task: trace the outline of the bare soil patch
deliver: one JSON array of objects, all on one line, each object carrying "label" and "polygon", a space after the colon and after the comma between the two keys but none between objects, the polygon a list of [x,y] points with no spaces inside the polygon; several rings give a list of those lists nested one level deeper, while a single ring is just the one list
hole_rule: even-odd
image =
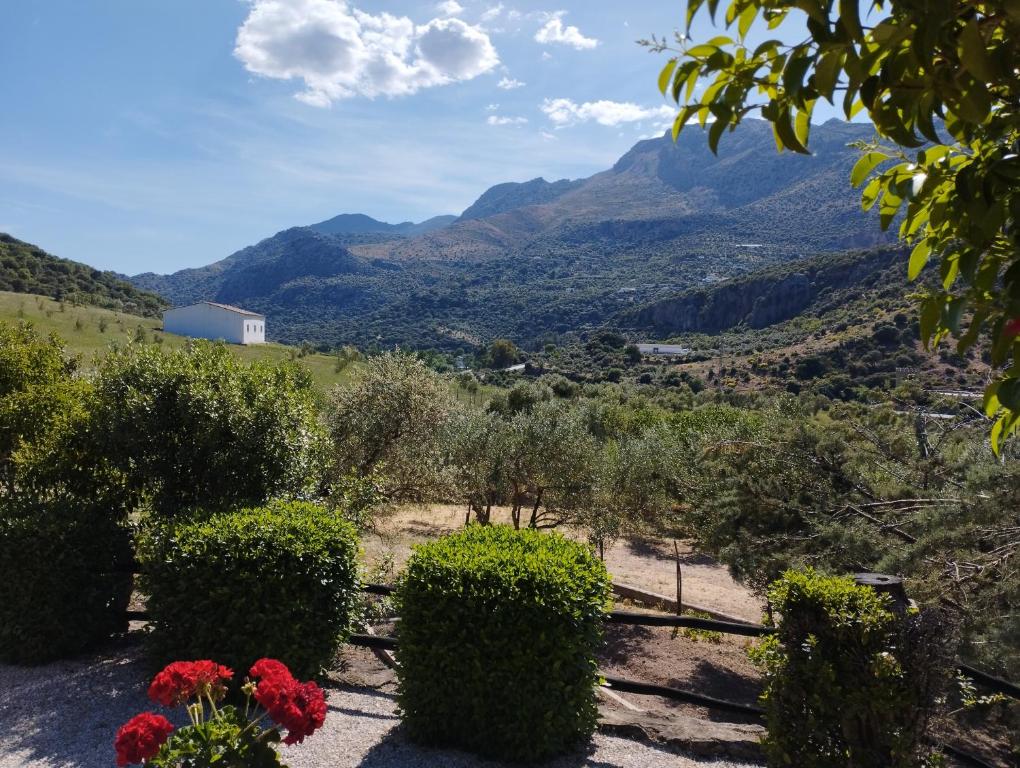
[{"label": "bare soil patch", "polygon": [[[408,505],[389,512],[378,519],[374,530],[365,534],[362,539],[365,561],[370,572],[381,564],[391,562],[393,574],[405,564],[413,545],[459,530],[465,525],[466,508],[452,505]],[[763,605],[759,597],[733,579],[724,567],[705,555],[695,552],[688,542],[679,542],[684,601],[698,604],[751,621],[760,621]],[[621,539],[606,550],[606,564],[614,579],[652,591],[675,597],[676,573],[673,545],[671,541],[631,537]],[[509,510],[496,508],[493,512],[493,522],[510,524]],[[580,532],[565,528],[561,531],[566,535],[582,539]],[[377,575],[385,579],[387,569]]]}]

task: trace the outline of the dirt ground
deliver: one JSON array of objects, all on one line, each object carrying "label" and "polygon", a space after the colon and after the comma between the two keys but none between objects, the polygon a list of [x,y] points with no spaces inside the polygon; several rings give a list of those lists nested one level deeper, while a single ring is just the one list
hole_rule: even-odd
[{"label": "dirt ground", "polygon": [[[363,535],[362,544],[370,577],[385,581],[391,579],[407,560],[413,545],[461,529],[465,522],[465,508],[448,505],[405,506],[380,517],[374,530]],[[761,619],[762,602],[745,587],[732,579],[725,568],[709,558],[693,551],[687,542],[679,542],[684,601],[756,622]],[[614,579],[672,597],[676,594],[676,568],[672,541],[624,538],[606,550],[606,564]],[[510,523],[508,510],[494,510],[493,521]],[[563,528],[565,535],[581,538],[577,532]]]}]

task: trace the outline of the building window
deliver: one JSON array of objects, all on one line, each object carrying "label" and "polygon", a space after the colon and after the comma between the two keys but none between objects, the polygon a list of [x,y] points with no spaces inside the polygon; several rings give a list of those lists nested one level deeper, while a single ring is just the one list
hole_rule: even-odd
[{"label": "building window", "polygon": [[250,332],[251,328],[250,329],[250,324],[246,324],[246,332]]}]

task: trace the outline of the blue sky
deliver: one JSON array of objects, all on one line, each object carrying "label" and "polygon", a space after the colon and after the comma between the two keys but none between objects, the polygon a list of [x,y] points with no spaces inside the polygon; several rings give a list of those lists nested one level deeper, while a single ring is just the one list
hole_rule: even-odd
[{"label": "blue sky", "polygon": [[56,254],[120,272],[166,271],[207,264],[289,226],[312,223],[344,212],[361,212],[392,222],[460,212],[491,184],[535,178],[575,178],[603,170],[640,138],[661,132],[670,112],[654,85],[664,59],[636,46],[635,39],[672,31],[681,20],[682,0],[598,0],[397,2],[309,0],[11,0],[0,7],[0,228]]}]

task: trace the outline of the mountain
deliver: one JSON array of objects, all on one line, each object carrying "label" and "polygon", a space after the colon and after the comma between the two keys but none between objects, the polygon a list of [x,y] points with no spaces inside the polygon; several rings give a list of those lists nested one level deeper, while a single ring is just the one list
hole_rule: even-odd
[{"label": "mountain", "polygon": [[496,185],[485,192],[468,208],[462,213],[460,219],[463,221],[488,217],[522,207],[553,202],[561,196],[583,184],[583,180],[572,181],[564,179],[551,183],[542,178],[538,178],[522,183],[512,182]]},{"label": "mountain", "polygon": [[169,303],[160,296],[141,290],[112,272],[96,270],[88,265],[54,256],[34,245],[17,239],[7,234],[0,233],[0,291],[45,295],[58,300],[66,300],[139,315],[155,316]]},{"label": "mountain", "polygon": [[455,220],[443,216],[420,224],[387,224],[360,214],[345,214],[315,225],[286,230],[207,267],[163,276],[148,274],[132,278],[136,285],[158,292],[177,304],[206,299],[237,303],[268,314],[270,334],[277,340],[461,348],[504,335],[526,344],[580,329],[597,327],[630,307],[667,299],[691,289],[820,253],[870,247],[888,241],[874,218],[860,212],[858,194],[848,185],[849,172],[859,153],[848,144],[873,136],[872,126],[831,121],[812,129],[813,156],[777,154],[769,124],[751,120],[724,137],[717,157],[696,130],[685,132],[675,144],[668,135],[639,142],[609,169],[584,179],[500,184],[487,190]]},{"label": "mountain", "polygon": [[405,236],[412,236],[426,233],[447,226],[458,218],[453,215],[444,215],[433,217],[420,223],[404,222],[395,225],[379,221],[364,214],[341,214],[328,220],[307,227],[319,233],[337,235],[364,234],[389,234]]}]

